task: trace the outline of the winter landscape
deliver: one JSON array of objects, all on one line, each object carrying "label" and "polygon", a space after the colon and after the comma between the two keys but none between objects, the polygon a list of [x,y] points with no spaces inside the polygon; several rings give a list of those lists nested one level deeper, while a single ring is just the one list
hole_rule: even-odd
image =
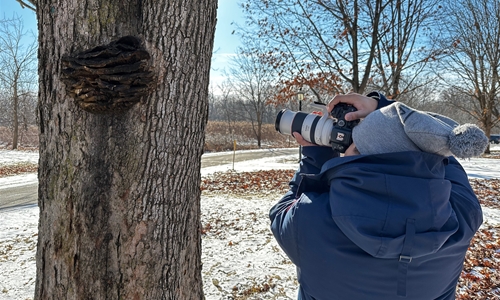
[{"label": "winter landscape", "polygon": [[[295,299],[297,285],[295,269],[275,241],[269,229],[268,210],[287,189],[287,183],[297,166],[297,155],[286,155],[241,162],[230,164],[202,169],[202,251],[204,289],[207,300],[226,299]],[[498,273],[500,262],[500,163],[499,158],[476,158],[461,161],[483,206],[484,222],[470,248],[457,292],[457,299],[500,299],[500,279]],[[37,236],[38,208],[36,204],[0,209],[0,299],[26,300],[33,299],[36,272],[35,263]],[[38,163],[38,152],[31,152],[0,150],[0,167]],[[0,174],[0,199],[4,188],[36,183],[37,175],[28,168],[23,173],[16,175]],[[492,150],[499,151],[500,146],[492,146]]]}]

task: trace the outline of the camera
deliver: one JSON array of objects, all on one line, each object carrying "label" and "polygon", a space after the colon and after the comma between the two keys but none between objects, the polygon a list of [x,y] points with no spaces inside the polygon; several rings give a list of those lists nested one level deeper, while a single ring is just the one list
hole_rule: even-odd
[{"label": "camera", "polygon": [[276,118],[275,125],[275,129],[279,132],[286,135],[290,135],[294,132],[300,133],[305,140],[314,144],[321,146],[331,146],[333,150],[342,153],[352,144],[352,130],[359,122],[359,120],[345,121],[345,114],[358,110],[353,106],[348,104],[342,103],[335,105],[330,114],[325,104],[319,102],[315,102],[312,106],[321,109],[323,113],[322,116],[312,113],[296,112],[284,109],[279,112]]}]

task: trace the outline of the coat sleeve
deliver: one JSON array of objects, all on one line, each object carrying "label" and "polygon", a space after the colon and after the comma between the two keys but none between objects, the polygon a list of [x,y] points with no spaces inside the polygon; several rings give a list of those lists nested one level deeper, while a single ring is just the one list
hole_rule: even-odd
[{"label": "coat sleeve", "polygon": [[483,221],[481,206],[469,182],[466,172],[457,160],[453,157],[449,157],[449,162],[446,167],[445,178],[451,182],[452,186],[450,201],[460,222],[461,233],[464,239],[470,240],[481,225]]},{"label": "coat sleeve", "polygon": [[370,97],[377,100],[378,102],[377,109],[387,106],[395,102],[396,101],[390,100],[388,100],[385,95],[379,92],[375,91],[368,94],[367,93],[367,97]]},{"label": "coat sleeve", "polygon": [[289,184],[290,190],[282,197],[280,201],[271,208],[269,215],[271,222],[271,230],[278,243],[292,261],[297,265],[298,264],[297,239],[298,226],[299,219],[295,217],[296,212],[300,205],[300,196],[302,192],[309,191],[319,192],[322,188],[328,190],[327,186],[321,186],[320,182],[301,175],[304,174],[318,174],[321,170],[322,165],[328,160],[334,157],[339,156],[329,147],[309,146],[303,148],[303,158],[300,163],[299,168],[293,177]]}]

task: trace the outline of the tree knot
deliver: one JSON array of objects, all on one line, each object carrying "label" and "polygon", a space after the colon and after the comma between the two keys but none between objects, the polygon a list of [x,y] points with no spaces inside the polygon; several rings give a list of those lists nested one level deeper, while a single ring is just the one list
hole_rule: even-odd
[{"label": "tree knot", "polygon": [[65,84],[67,94],[74,99],[77,105],[85,111],[98,114],[124,112],[140,101],[141,97],[147,95],[150,91],[154,81],[152,79],[153,75],[148,62],[150,56],[148,52],[142,48],[140,39],[132,36],[125,36],[106,45],[98,46],[90,50],[84,51],[72,56],[65,56],[62,60],[62,80]]}]

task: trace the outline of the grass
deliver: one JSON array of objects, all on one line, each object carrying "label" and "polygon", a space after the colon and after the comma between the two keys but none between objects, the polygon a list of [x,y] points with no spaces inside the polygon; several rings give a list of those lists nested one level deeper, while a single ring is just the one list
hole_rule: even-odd
[{"label": "grass", "polygon": [[[233,150],[233,146],[235,141],[237,150],[259,149],[256,137],[249,122],[234,122],[229,126],[227,122],[209,121],[207,125],[205,142],[204,147],[204,152],[216,152]],[[261,148],[277,148],[296,147],[295,141],[290,137],[285,136],[275,131],[274,124],[263,124],[262,131]],[[38,148],[38,128],[35,126],[31,126],[25,130],[20,130],[19,139],[18,150],[32,150]],[[12,149],[12,139],[13,133],[11,129],[6,127],[0,127],[0,149]]]}]

